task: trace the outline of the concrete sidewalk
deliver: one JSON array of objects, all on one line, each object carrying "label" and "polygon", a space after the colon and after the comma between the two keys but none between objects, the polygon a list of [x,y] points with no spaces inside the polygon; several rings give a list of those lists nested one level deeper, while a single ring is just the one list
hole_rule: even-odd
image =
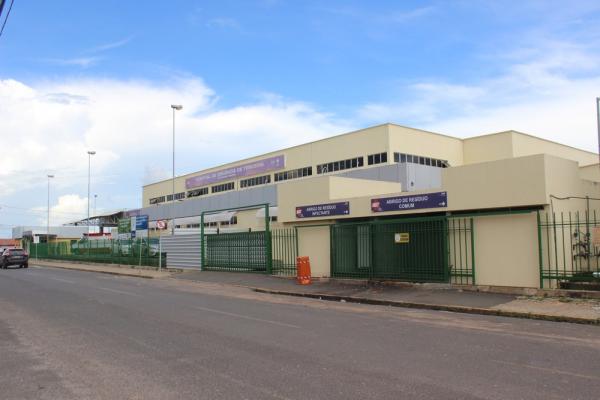
[{"label": "concrete sidewalk", "polygon": [[165,272],[164,270],[160,272],[154,269],[134,266],[110,264],[86,263],[81,263],[62,261],[55,261],[32,259],[29,262],[30,266],[35,266],[66,269],[109,274],[143,278],[166,278],[171,276],[171,272]]},{"label": "concrete sidewalk", "polygon": [[576,299],[560,297],[536,297],[466,291],[453,288],[447,285],[393,285],[356,282],[345,280],[317,280],[307,286],[297,285],[294,279],[284,278],[260,274],[204,271],[186,271],[173,277],[182,280],[240,286],[250,288],[258,292],[292,296],[308,297],[326,300],[341,301],[402,307],[428,309],[477,314],[492,315],[589,324],[600,324],[600,300]]}]

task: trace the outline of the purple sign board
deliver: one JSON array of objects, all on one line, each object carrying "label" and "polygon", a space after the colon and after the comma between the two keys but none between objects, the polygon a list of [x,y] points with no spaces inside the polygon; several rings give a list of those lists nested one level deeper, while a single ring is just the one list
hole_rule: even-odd
[{"label": "purple sign board", "polygon": [[349,215],[349,202],[338,202],[340,203],[318,204],[319,205],[302,206],[296,207],[296,218],[304,218],[321,217],[339,215]]},{"label": "purple sign board", "polygon": [[371,199],[371,206],[372,212],[403,211],[417,209],[448,207],[447,192],[436,192],[432,193],[418,194],[393,197]]},{"label": "purple sign board", "polygon": [[283,155],[272,157],[241,165],[212,172],[196,176],[186,179],[186,189],[188,189],[227,180],[254,175],[280,169],[285,167],[285,159]]}]

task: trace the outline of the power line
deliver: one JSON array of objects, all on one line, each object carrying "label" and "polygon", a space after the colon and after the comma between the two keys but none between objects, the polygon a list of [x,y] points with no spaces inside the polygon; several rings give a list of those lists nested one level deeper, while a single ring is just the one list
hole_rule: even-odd
[{"label": "power line", "polygon": [[6,17],[3,24],[1,29],[0,30],[0,37],[1,37],[7,22],[11,11],[14,3],[14,0],[11,0],[11,2],[9,8],[7,12]]}]

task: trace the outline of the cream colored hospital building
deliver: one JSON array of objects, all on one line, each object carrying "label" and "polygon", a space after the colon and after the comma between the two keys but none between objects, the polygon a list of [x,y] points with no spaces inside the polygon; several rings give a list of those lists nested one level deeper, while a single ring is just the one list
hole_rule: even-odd
[{"label": "cream colored hospital building", "polygon": [[[310,256],[313,276],[443,282],[482,286],[553,287],[576,280],[590,280],[598,269],[600,237],[597,233],[594,209],[598,209],[600,173],[597,154],[514,131],[501,132],[462,139],[393,124],[384,124],[288,148],[176,177],[174,203],[171,179],[143,186],[143,207],[131,214],[148,214],[151,228],[160,220],[173,221],[180,234],[198,232],[202,219],[205,233],[211,237],[202,262],[209,270],[212,256],[219,258],[219,265],[227,264],[222,247],[217,251],[209,246],[227,246],[218,237],[240,238],[243,232],[265,231],[265,204],[269,204],[270,228],[274,236],[278,230],[294,231],[294,256]],[[266,255],[273,258],[272,267],[278,263],[275,239],[270,239],[272,248]],[[153,233],[170,234],[170,227]],[[235,255],[230,257],[232,265],[236,265]]]}]

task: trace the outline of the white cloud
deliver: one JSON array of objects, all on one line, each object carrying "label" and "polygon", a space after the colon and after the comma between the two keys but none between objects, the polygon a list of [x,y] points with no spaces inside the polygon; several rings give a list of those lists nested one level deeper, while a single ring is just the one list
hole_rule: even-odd
[{"label": "white cloud", "polygon": [[465,137],[512,129],[529,133],[593,151],[597,151],[595,97],[600,96],[600,57],[591,49],[567,42],[547,41],[534,48],[519,49],[501,59],[507,63],[502,74],[471,84],[458,84],[437,80],[425,80],[405,86],[396,97],[400,100],[365,104],[359,111],[360,119],[371,122],[394,121],[461,137]]},{"label": "white cloud", "polygon": [[[57,203],[50,206],[50,222],[52,226],[60,225],[65,223],[83,219],[87,217],[87,197],[81,197],[76,194],[68,194],[59,196]],[[30,211],[31,214],[37,214],[37,225],[44,226],[47,224],[47,215],[48,211],[47,206],[34,206]],[[93,208],[91,208],[89,213],[93,213]],[[89,207],[93,207],[93,200]]]},{"label": "white cloud", "polygon": [[64,58],[52,58],[42,59],[41,61],[51,64],[63,66],[78,66],[84,68],[86,68],[96,64],[102,59],[101,57],[94,56],[90,57],[86,57]]},{"label": "white cloud", "polygon": [[[38,82],[29,84],[13,80],[0,80],[0,140],[11,143],[11,151],[0,157],[0,197],[7,204],[12,204],[5,198],[30,190],[39,191],[45,200],[46,174],[51,172],[57,176],[51,183],[53,193],[87,193],[88,149],[98,152],[92,158],[92,193],[102,188],[101,198],[105,200],[119,196],[139,196],[143,182],[170,176],[171,164],[172,117],[171,103],[182,103],[184,108],[176,113],[176,128],[177,170],[179,174],[300,143],[342,132],[350,127],[304,103],[289,101],[273,96],[264,98],[255,103],[231,108],[219,108],[215,93],[199,79],[191,77],[160,84],[144,81],[105,79],[70,79]],[[110,208],[139,206],[139,204],[111,204]]]},{"label": "white cloud", "polygon": [[128,36],[130,37],[123,38],[123,39],[112,42],[103,44],[95,47],[89,50],[90,53],[103,52],[109,50],[110,50],[121,47],[129,43],[133,38],[133,36]]},{"label": "white cloud", "polygon": [[210,28],[230,29],[232,30],[241,31],[242,29],[241,25],[236,19],[228,17],[218,17],[210,19],[206,22],[206,26]]}]

